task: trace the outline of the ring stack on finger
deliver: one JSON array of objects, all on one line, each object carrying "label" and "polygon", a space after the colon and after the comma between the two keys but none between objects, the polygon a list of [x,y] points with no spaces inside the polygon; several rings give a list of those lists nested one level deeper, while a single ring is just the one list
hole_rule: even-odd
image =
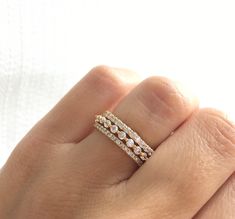
[{"label": "ring stack on finger", "polygon": [[153,150],[145,141],[141,139],[141,137],[123,122],[115,116],[114,116],[111,112],[107,111],[101,115],[97,115],[95,121],[95,125],[94,125],[100,132],[104,134],[114,142],[124,151],[140,166],[150,158],[153,152]]}]

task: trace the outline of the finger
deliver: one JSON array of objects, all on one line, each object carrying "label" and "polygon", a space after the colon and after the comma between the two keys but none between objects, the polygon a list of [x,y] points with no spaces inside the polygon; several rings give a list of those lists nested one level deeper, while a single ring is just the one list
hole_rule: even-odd
[{"label": "finger", "polygon": [[77,142],[87,136],[92,129],[93,123],[94,115],[105,110],[105,109],[110,108],[117,104],[121,98],[127,94],[136,84],[139,80],[136,74],[127,70],[111,68],[103,66],[100,66],[93,69],[78,83],[65,96],[34,128],[30,133],[30,135],[42,139],[47,142],[54,143]]},{"label": "finger", "polygon": [[[221,113],[210,109],[205,109],[197,112],[181,127],[169,138],[165,141],[143,167],[138,170],[128,183],[128,188],[132,193],[139,192],[139,198],[144,206],[156,213],[156,218],[191,218],[213,195],[235,170],[235,126],[227,120]],[[169,212],[166,217],[161,217],[165,212]]]},{"label": "finger", "polygon": [[234,219],[235,217],[235,172],[219,190],[208,202],[199,212],[194,218],[195,219],[206,219],[210,218],[217,219]]},{"label": "finger", "polygon": [[[173,82],[168,79],[160,77],[152,77],[144,81],[129,93],[117,106],[114,111],[114,114],[118,116],[123,121],[140,134],[154,149],[175,129],[188,117],[197,106],[197,102],[194,97],[184,93],[184,91]],[[78,162],[87,163],[86,167],[91,163],[96,165],[96,173],[100,167],[100,171],[105,172],[105,177],[110,176],[113,182],[129,177],[137,167],[136,163],[111,141],[105,136],[97,131],[95,131],[85,139],[79,145],[77,153],[85,156]],[[88,156],[84,155],[88,153],[90,154]],[[77,154],[73,156],[78,156]]]}]

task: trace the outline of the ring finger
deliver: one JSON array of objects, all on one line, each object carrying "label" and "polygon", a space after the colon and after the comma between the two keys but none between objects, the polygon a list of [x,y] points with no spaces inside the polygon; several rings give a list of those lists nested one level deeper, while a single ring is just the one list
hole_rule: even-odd
[{"label": "ring finger", "polygon": [[[114,114],[118,117],[134,130],[138,133],[140,133],[142,138],[147,140],[147,143],[154,149],[169,136],[171,132],[177,128],[183,121],[187,119],[197,106],[197,101],[194,96],[191,96],[180,87],[168,79],[161,77],[152,77],[145,80],[128,94],[117,106],[114,110]],[[110,176],[112,184],[129,177],[137,167],[136,163],[121,150],[111,141],[105,136],[97,131],[94,131],[78,145],[77,153],[85,155],[77,161],[82,163],[83,168],[88,168],[95,165],[95,174],[106,178]],[[104,172],[107,174],[98,174]]]}]

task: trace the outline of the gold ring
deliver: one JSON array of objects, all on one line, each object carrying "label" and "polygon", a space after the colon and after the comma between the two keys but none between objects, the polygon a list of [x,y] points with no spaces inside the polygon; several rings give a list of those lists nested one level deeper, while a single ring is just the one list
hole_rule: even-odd
[{"label": "gold ring", "polygon": [[133,159],[136,163],[140,166],[150,158],[154,151],[153,150],[138,134],[129,127],[122,121],[110,112],[106,111],[101,115],[97,115],[95,121],[95,125],[94,125],[100,132],[104,134],[114,142]]}]

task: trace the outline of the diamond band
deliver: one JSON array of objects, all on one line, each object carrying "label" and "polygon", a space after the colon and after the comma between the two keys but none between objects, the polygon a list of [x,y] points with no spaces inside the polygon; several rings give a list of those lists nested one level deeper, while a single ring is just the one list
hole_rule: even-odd
[{"label": "diamond band", "polygon": [[107,110],[104,114],[104,117],[108,118],[111,122],[115,123],[120,129],[127,133],[130,137],[131,138],[146,152],[147,152],[150,157],[154,151],[153,150],[144,140],[142,140],[140,136],[129,127],[125,124],[119,119],[110,112],[108,111]]},{"label": "diamond band", "polygon": [[143,163],[144,162],[129,149],[128,151],[128,149],[122,141],[120,140],[113,134],[107,129],[103,126],[98,123],[94,123],[96,124],[94,125],[98,130],[104,134],[118,145],[118,147],[119,147],[129,155],[140,167]]},{"label": "diamond band", "polygon": [[98,130],[104,134],[114,142],[124,151],[140,166],[147,160],[150,158],[153,152],[152,148],[144,141],[142,140],[140,136],[124,123],[110,112],[108,111],[107,111],[101,115],[96,116],[95,123],[94,127],[95,126]]}]

